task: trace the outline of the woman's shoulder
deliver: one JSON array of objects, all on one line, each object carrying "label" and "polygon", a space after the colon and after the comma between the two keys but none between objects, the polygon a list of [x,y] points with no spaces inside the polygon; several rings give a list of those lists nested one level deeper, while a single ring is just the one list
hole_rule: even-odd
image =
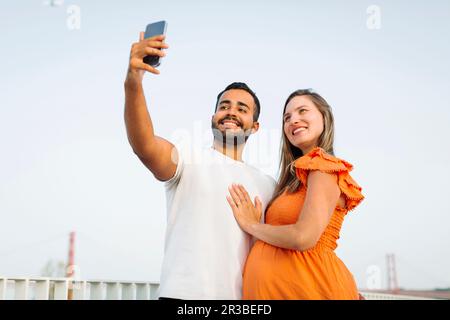
[{"label": "woman's shoulder", "polygon": [[346,161],[328,153],[324,149],[319,147],[316,147],[306,154],[294,161],[294,165],[297,178],[301,181],[304,186],[307,187],[307,179],[308,175],[311,170],[316,170],[337,175],[338,179],[337,182],[346,199],[346,206],[347,210],[351,210],[359,204],[365,197],[361,194],[362,189],[351,176],[349,172],[353,169],[353,165]]},{"label": "woman's shoulder", "polygon": [[331,173],[334,172],[350,171],[353,169],[353,165],[345,160],[339,158],[326,152],[323,148],[319,147],[315,147],[306,154],[300,157],[294,161],[294,167],[296,168],[312,170],[319,170]]}]

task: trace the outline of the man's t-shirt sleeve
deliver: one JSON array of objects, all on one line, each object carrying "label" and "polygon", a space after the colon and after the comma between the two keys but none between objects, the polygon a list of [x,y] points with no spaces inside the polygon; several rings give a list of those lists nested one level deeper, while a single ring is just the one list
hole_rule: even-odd
[{"label": "man's t-shirt sleeve", "polygon": [[172,161],[173,161],[177,164],[176,171],[173,177],[168,180],[164,182],[166,188],[169,189],[176,187],[178,185],[182,175],[185,164],[186,154],[185,147],[184,147],[180,144],[175,144],[172,153]]}]

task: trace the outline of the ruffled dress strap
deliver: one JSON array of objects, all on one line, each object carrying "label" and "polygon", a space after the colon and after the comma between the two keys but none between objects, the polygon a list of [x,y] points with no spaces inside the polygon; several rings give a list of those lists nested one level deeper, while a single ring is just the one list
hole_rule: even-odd
[{"label": "ruffled dress strap", "polygon": [[333,156],[325,152],[325,150],[319,147],[314,147],[310,152],[294,161],[295,172],[297,177],[306,188],[307,186],[307,179],[308,175],[311,170],[319,170],[319,171],[337,175],[338,179],[337,180],[340,190],[345,195],[346,209],[349,211],[355,208],[364,198],[361,192],[362,188],[356,183],[349,173],[353,169],[353,165],[346,161]]}]

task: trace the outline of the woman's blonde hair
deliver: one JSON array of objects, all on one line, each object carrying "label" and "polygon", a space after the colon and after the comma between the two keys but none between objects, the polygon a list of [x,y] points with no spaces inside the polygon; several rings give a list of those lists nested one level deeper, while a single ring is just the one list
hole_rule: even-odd
[{"label": "woman's blonde hair", "polygon": [[331,108],[325,99],[317,93],[308,88],[294,91],[287,99],[282,114],[282,128],[281,149],[280,151],[281,155],[279,169],[280,175],[272,199],[267,207],[267,209],[275,199],[285,191],[289,193],[293,193],[300,187],[301,183],[297,178],[295,174],[295,170],[292,163],[298,158],[304,155],[303,154],[302,150],[291,144],[284,131],[284,114],[286,110],[286,107],[293,98],[299,96],[307,96],[314,104],[322,114],[324,122],[324,129],[318,140],[317,146],[322,148],[329,154],[334,155],[334,120]]}]

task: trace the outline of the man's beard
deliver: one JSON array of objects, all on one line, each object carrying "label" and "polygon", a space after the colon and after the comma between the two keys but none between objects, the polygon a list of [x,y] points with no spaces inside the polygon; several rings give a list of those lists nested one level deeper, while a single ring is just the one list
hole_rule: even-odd
[{"label": "man's beard", "polygon": [[251,129],[246,130],[242,129],[242,125],[240,125],[240,130],[229,130],[231,129],[221,131],[218,126],[220,125],[218,123],[231,118],[225,118],[215,123],[213,119],[211,122],[211,126],[213,133],[214,139],[220,142],[225,145],[233,146],[237,146],[246,143],[251,133]]}]

